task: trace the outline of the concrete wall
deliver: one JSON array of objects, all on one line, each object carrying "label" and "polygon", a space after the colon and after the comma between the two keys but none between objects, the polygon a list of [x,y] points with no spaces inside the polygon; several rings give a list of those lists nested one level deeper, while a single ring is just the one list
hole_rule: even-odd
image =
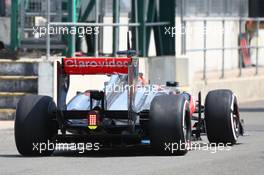
[{"label": "concrete wall", "polygon": [[192,72],[190,66],[189,60],[187,57],[183,56],[177,56],[179,57],[171,56],[165,56],[163,57],[155,57],[145,58],[146,61],[147,59],[147,67],[145,70],[145,74],[148,75],[148,78],[151,84],[160,84],[164,85],[168,81],[177,81],[179,82],[181,86],[189,86],[191,83]]},{"label": "concrete wall", "polygon": [[208,81],[206,85],[203,81],[198,81],[194,83],[192,87],[190,88],[190,92],[194,95],[198,94],[199,90],[200,92],[201,90],[203,102],[205,98],[207,93],[211,90],[220,89],[230,89],[235,93],[237,97],[239,102],[251,101],[256,100],[263,100],[264,98],[264,75],[259,75],[261,76],[253,76],[247,77],[249,76],[238,78],[232,78],[221,80],[220,79]]},{"label": "concrete wall", "polygon": [[244,73],[242,77],[237,77],[237,73],[231,76],[224,79],[219,79],[219,76],[214,76],[206,82],[196,78],[192,67],[193,65],[191,61],[192,59],[185,56],[180,56],[176,57],[170,56],[172,57],[160,57],[144,58],[140,58],[140,63],[144,62],[146,64],[140,70],[145,73],[152,84],[164,84],[168,81],[179,81],[182,89],[191,93],[192,95],[197,96],[198,92],[201,91],[203,100],[205,99],[205,97],[210,90],[221,89],[229,89],[233,91],[237,96],[240,102],[247,101],[264,99],[264,80],[263,67],[260,71],[260,75],[256,76],[243,71]]},{"label": "concrete wall", "polygon": [[9,45],[10,43],[10,34],[11,30],[10,23],[10,18],[8,17],[0,17],[0,41],[3,41],[5,45]]},{"label": "concrete wall", "polygon": [[38,71],[38,94],[41,95],[54,96],[54,75],[53,62],[49,62],[45,61],[46,62],[39,62]]}]

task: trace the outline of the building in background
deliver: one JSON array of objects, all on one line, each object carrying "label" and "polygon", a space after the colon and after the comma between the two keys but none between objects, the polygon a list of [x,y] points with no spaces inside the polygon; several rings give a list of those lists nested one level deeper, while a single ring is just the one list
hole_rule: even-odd
[{"label": "building in background", "polygon": [[247,17],[248,15],[248,1],[251,1],[249,0],[176,0],[176,11],[177,15],[181,16],[181,3],[183,3],[183,16],[202,17],[242,17],[240,16]]}]

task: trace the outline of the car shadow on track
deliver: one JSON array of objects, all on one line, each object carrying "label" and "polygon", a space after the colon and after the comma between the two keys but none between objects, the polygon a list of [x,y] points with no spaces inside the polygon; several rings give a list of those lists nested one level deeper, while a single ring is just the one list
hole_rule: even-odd
[{"label": "car shadow on track", "polygon": [[[60,151],[56,150],[50,157],[92,157],[96,158],[105,157],[128,157],[151,156],[155,156],[149,147],[130,147],[128,148],[112,148],[102,149],[98,151],[87,151],[83,152],[73,151]],[[26,157],[22,156],[18,153],[16,154],[0,154],[0,158],[40,158],[38,157]]]},{"label": "car shadow on track", "polygon": [[[95,158],[116,157],[144,157],[159,156],[164,157],[161,155],[156,155],[149,146],[131,146],[129,147],[108,148],[103,148],[97,151],[84,151],[86,152],[78,151],[74,151],[66,150],[68,151],[57,150],[49,157],[80,157]],[[206,149],[207,147],[207,152],[210,145],[209,143],[203,142],[194,142],[196,147],[192,146],[192,148],[190,148],[189,153],[195,151],[199,151],[201,150],[206,151],[205,147]],[[42,158],[40,157],[26,157],[22,156],[18,153],[14,154],[0,154],[0,158]],[[234,145],[235,146],[239,145],[244,143],[239,142]],[[215,150],[214,148],[218,146],[214,145],[210,148]],[[198,149],[196,148],[202,148],[200,149],[196,150]],[[165,155],[163,156],[167,156],[169,155]]]},{"label": "car shadow on track", "polygon": [[150,148],[146,147],[130,147],[128,148],[104,148],[98,151],[87,151],[83,152],[73,151],[55,151],[53,155],[55,157],[129,157],[148,156],[154,156],[154,155]]},{"label": "car shadow on track", "polygon": [[[50,157],[81,157],[86,158],[84,157],[91,158],[96,158],[115,157],[149,157],[153,156],[157,157],[158,156],[165,157],[169,155],[165,155],[163,156],[154,154],[152,150],[148,147],[130,147],[128,148],[112,148],[102,149],[98,151],[87,151],[83,152],[73,151],[60,151],[56,150]],[[16,154],[0,154],[0,158],[41,158],[39,157],[26,157],[22,156],[18,153]],[[203,149],[207,146],[208,148],[209,143],[197,143],[197,146],[201,147]],[[189,151],[189,153],[195,151],[200,151],[195,149],[197,149],[198,148],[192,147]],[[235,146],[237,146],[242,144],[244,143],[236,143]],[[212,146],[211,149],[215,148],[217,146]],[[219,150],[215,149],[213,150],[217,151]],[[211,150],[206,150],[209,151]]]}]

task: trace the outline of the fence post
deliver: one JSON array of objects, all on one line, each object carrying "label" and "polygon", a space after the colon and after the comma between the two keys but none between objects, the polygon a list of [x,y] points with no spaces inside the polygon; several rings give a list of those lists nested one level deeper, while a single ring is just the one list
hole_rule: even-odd
[{"label": "fence post", "polygon": [[50,36],[49,32],[50,24],[50,0],[48,0],[46,1],[47,5],[47,23],[46,28],[47,26],[46,41],[46,60],[49,60],[50,56]]},{"label": "fence post", "polygon": [[[119,28],[118,26],[114,26],[113,29],[113,45],[112,50],[113,48],[113,53],[116,57],[116,52],[118,51],[119,47]],[[119,23],[120,21],[120,0],[114,0],[113,3],[113,23]]]},{"label": "fence post", "polygon": [[[76,21],[76,0],[68,0],[68,16],[69,22],[71,22],[75,23]],[[69,57],[73,57],[75,53],[75,43],[76,35],[72,34],[70,34],[66,37],[68,37],[68,49],[67,56]],[[74,27],[76,27],[75,25]]]},{"label": "fence post", "polygon": [[207,22],[205,18],[203,27],[203,34],[204,44],[203,49],[204,63],[203,75],[203,79],[205,82],[205,84],[207,80],[207,76],[206,74],[207,70],[205,69],[207,69],[206,64],[207,60],[206,62],[206,57],[207,49],[206,51],[207,45],[207,37],[206,39],[207,35],[206,37],[207,29]]},{"label": "fence post", "polygon": [[239,77],[243,76],[242,75],[242,54],[241,56],[242,52],[241,54],[242,49],[240,45],[240,39],[242,32],[242,20],[240,17],[239,22],[239,46],[238,51],[239,65]]},{"label": "fence post", "polygon": [[187,33],[186,25],[186,21],[183,19],[185,14],[185,7],[184,0],[181,0],[181,9],[180,7],[181,15],[180,13],[181,19],[180,18],[181,22],[181,36],[180,34],[181,38],[181,55],[187,54],[186,53],[186,31]]},{"label": "fence post", "polygon": [[[99,23],[99,0],[96,0],[95,3],[95,22],[98,23]],[[97,57],[99,54],[98,48],[99,42],[98,34],[96,35],[95,36],[95,48],[94,46],[95,50],[95,56]]]},{"label": "fence post", "polygon": [[257,17],[257,41],[256,45],[257,43],[256,50],[256,70],[255,75],[258,75],[259,61],[259,31],[260,25],[260,21]]},{"label": "fence post", "polygon": [[225,72],[224,68],[225,62],[225,19],[223,19],[222,24],[222,73],[221,78],[223,79],[225,75],[224,76]]},{"label": "fence post", "polygon": [[16,51],[18,47],[19,40],[18,35],[18,9],[20,1],[21,0],[12,0],[11,7],[12,11],[11,16],[11,45],[10,43],[11,49],[12,51]]}]

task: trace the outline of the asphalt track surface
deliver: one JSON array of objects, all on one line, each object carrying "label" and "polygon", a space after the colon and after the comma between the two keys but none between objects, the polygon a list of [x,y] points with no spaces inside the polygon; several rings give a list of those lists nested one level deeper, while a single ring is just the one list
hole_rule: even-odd
[{"label": "asphalt track surface", "polygon": [[[238,143],[229,150],[219,150],[214,153],[214,150],[195,150],[189,151],[187,155],[170,157],[164,156],[155,156],[150,153],[148,149],[138,148],[129,148],[123,149],[105,150],[93,153],[91,152],[80,154],[73,151],[57,151],[52,157],[23,157],[19,155],[16,149],[13,134],[12,123],[6,126],[4,122],[0,120],[0,174],[6,175],[11,174],[27,175],[34,174],[42,175],[51,174],[87,174],[91,175],[110,174],[116,175],[121,174],[123,175],[128,174],[150,174],[154,175],[167,174],[200,174],[204,175],[219,174],[260,175],[264,175],[264,101],[260,101],[240,104],[242,118],[245,120],[246,136],[240,137]],[[201,144],[206,145],[207,141],[204,137]]]}]

